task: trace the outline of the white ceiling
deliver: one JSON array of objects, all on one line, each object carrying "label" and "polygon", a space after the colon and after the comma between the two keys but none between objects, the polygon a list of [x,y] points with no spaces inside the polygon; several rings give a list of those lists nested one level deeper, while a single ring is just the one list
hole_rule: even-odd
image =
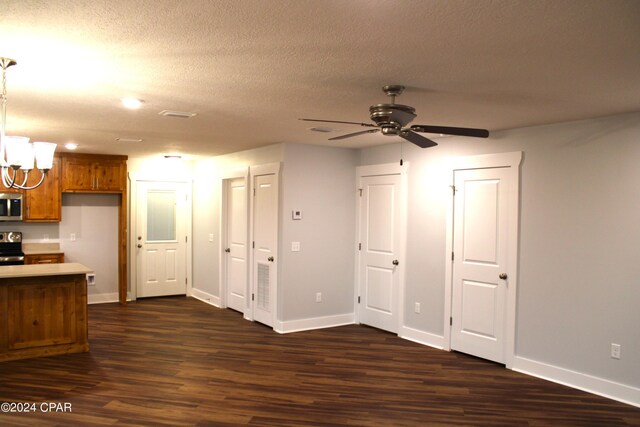
[{"label": "white ceiling", "polygon": [[[415,107],[419,116],[413,123],[485,128],[491,131],[635,111],[640,111],[640,0],[538,0],[534,1],[444,0],[400,1],[362,0],[243,0],[221,1],[191,0],[88,0],[3,0],[0,9],[0,55],[17,59],[18,65],[8,69],[8,134],[21,134],[58,143],[77,142],[83,152],[137,155],[174,152],[196,155],[215,155],[281,142],[327,144],[327,137],[362,130],[356,126],[334,125],[340,132],[327,134],[308,131],[313,124],[296,120],[301,117],[368,122],[368,106],[389,101],[379,88],[386,84],[404,84],[408,90],[395,101]],[[331,143],[336,146],[358,147],[391,142],[390,136],[365,135]],[[118,100],[128,95],[145,100],[144,108],[134,111],[122,109]],[[157,114],[161,109],[196,112],[193,119],[166,118]],[[143,138],[143,143],[116,143],[115,138]]]}]

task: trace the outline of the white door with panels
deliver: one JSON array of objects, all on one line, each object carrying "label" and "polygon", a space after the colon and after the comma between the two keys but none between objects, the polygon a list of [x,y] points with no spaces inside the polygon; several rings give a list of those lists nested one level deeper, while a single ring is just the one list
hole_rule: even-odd
[{"label": "white door with panels", "polygon": [[518,184],[511,177],[508,167],[498,168],[454,170],[453,263],[451,338],[451,349],[456,350],[500,363],[505,363],[505,352],[506,316],[509,262],[514,260],[509,253],[509,222],[517,219],[510,217],[509,203],[513,193],[510,186]]},{"label": "white door with panels", "polygon": [[397,334],[399,319],[400,270],[401,220],[403,215],[402,192],[402,177],[399,173],[390,175],[364,176],[360,177],[359,242],[358,276],[359,280],[359,322]]},{"label": "white door with panels", "polygon": [[274,326],[276,305],[277,249],[278,215],[278,182],[276,174],[253,175],[253,210],[252,214],[253,228],[253,237],[252,248],[253,252],[252,279],[252,304],[253,320],[260,322],[269,326]]},{"label": "white door with panels", "polygon": [[187,254],[187,225],[189,221],[190,210],[189,205],[189,188],[188,183],[166,182],[137,181],[136,243],[137,297],[144,297],[177,295],[186,294],[187,266],[186,262]]},{"label": "white door with panels", "polygon": [[225,180],[226,189],[225,200],[225,245],[226,245],[224,258],[226,277],[226,289],[227,295],[226,306],[243,313],[246,307],[246,302],[248,267],[247,256],[248,224],[247,187],[246,178],[238,178]]}]

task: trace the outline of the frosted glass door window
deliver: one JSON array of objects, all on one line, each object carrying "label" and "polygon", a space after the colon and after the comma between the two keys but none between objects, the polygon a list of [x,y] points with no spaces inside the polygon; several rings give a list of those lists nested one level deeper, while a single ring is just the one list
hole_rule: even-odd
[{"label": "frosted glass door window", "polygon": [[171,190],[169,191],[154,191],[152,190],[147,192],[147,241],[176,241],[176,192]]}]

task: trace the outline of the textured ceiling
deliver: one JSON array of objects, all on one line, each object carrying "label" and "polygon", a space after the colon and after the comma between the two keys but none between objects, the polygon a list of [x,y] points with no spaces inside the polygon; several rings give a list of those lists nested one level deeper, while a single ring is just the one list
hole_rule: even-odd
[{"label": "textured ceiling", "polygon": [[[635,111],[640,111],[640,1],[608,0],[495,1],[481,0],[382,1],[378,0],[248,1],[165,0],[57,1],[3,0],[0,15],[0,55],[17,59],[18,65],[8,69],[8,134],[21,134],[62,144],[73,140],[80,145],[79,151],[135,155],[174,152],[196,155],[215,155],[281,142],[328,144],[327,137],[360,130],[357,126],[337,125],[338,133],[324,134],[306,130],[313,125],[296,119],[302,117],[368,122],[368,106],[388,101],[380,89],[384,84],[404,84],[408,90],[395,101],[415,107],[419,116],[413,123],[487,128],[491,131]],[[397,137],[366,135],[330,143],[336,146],[359,147],[388,142]],[[120,97],[134,96],[145,100],[144,108],[132,112],[119,106]],[[166,118],[157,114],[161,109],[196,112],[193,119]],[[117,138],[142,138],[144,142],[118,143]]]}]

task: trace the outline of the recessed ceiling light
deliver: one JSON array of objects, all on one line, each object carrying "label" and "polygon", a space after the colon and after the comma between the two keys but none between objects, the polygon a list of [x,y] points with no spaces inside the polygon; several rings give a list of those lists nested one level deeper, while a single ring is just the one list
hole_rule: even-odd
[{"label": "recessed ceiling light", "polygon": [[77,149],[78,145],[79,144],[73,143],[67,143],[66,145],[65,143],[65,148],[69,150],[73,150]]},{"label": "recessed ceiling light", "polygon": [[117,142],[126,143],[134,143],[141,142],[144,140],[140,138],[117,138],[115,139]]},{"label": "recessed ceiling light", "polygon": [[122,104],[125,108],[132,109],[139,109],[143,105],[144,101],[139,99],[133,98],[122,98],[121,100]]}]

